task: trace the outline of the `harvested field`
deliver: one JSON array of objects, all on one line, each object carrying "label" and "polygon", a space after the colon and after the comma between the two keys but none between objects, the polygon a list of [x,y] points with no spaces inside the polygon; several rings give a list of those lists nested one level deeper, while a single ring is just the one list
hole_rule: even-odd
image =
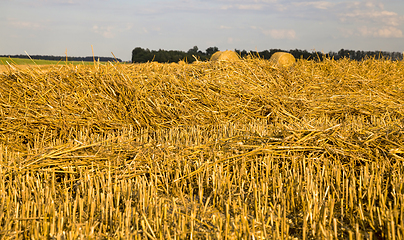
[{"label": "harvested field", "polygon": [[250,58],[239,61],[200,62],[180,65],[152,63],[131,65],[111,64],[88,66],[79,65],[55,66],[44,71],[34,68],[0,73],[0,237],[5,239],[16,238],[46,238],[69,239],[85,238],[166,239],[365,239],[404,239],[404,62],[372,59],[360,62],[345,59],[337,61],[327,59],[322,62],[298,60],[292,69],[276,68],[270,61]]},{"label": "harvested field", "polygon": [[[39,71],[43,72],[48,70],[52,68],[56,68],[57,69],[62,66],[52,65],[12,65],[11,67],[7,65],[0,65],[0,74],[4,72],[10,73],[11,72],[27,70],[30,71]],[[28,70],[29,69],[31,70]]]},{"label": "harvested field", "polygon": [[[0,65],[0,73],[2,73],[2,72],[11,70],[9,66],[7,65]],[[20,65],[19,67],[18,65],[18,70],[22,70],[31,67],[28,65]]]}]

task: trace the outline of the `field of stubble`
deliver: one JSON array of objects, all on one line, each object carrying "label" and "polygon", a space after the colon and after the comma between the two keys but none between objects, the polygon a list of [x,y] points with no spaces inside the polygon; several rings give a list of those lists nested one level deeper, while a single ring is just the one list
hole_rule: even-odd
[{"label": "field of stubble", "polygon": [[87,66],[80,65],[50,66],[46,70],[34,67],[0,72],[0,239],[75,239],[80,238],[109,239],[318,239],[404,239],[404,62],[372,59],[361,62],[327,59],[322,62],[299,60],[293,68],[276,68],[268,61],[254,58],[233,62],[200,62],[184,65],[151,63],[130,65],[114,64]]}]

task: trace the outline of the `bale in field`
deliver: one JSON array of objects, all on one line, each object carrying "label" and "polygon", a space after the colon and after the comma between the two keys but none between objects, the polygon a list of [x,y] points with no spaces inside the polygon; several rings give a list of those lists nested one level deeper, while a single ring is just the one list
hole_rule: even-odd
[{"label": "bale in field", "polygon": [[222,52],[223,51],[219,51],[215,52],[211,57],[210,60],[213,61],[217,61]]},{"label": "bale in field", "polygon": [[283,52],[276,52],[271,56],[270,61],[274,63],[276,66],[281,67],[288,67],[292,66],[295,62],[296,61],[294,57],[294,56],[289,53]]},{"label": "bale in field", "polygon": [[240,59],[239,55],[235,52],[230,50],[225,50],[227,51],[218,51],[213,54],[210,59],[212,61],[233,61],[240,60]]}]

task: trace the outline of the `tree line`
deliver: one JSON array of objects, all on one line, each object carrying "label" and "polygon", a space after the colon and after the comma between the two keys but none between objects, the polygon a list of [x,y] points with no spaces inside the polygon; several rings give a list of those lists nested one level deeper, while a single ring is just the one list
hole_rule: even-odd
[{"label": "tree line", "polygon": [[[66,61],[66,56],[62,56],[42,55],[29,55],[31,56],[23,55],[0,55],[0,57],[4,57],[19,58],[28,59],[30,58],[36,60],[42,60],[61,61]],[[109,62],[114,62],[119,61],[117,62],[122,62],[122,60],[118,58],[107,57],[95,56],[79,57],[75,57],[67,56],[67,60],[70,61],[76,61],[91,62],[95,60],[98,61],[106,62],[111,61]]]},{"label": "tree line", "polygon": [[[280,49],[273,49],[261,51],[248,51],[235,49],[234,51],[238,53],[242,57],[250,56],[248,55],[259,57],[263,59],[269,59],[276,52],[287,52],[293,55],[297,59],[309,59],[321,61],[325,58],[332,58],[336,60],[343,58],[347,58],[354,60],[361,61],[368,58],[372,58],[379,59],[384,58],[394,60],[403,60],[403,53],[398,52],[376,51],[359,51],[342,49],[337,52],[331,52],[326,53],[315,51],[310,52],[306,50],[295,49],[287,51]],[[152,50],[136,47],[132,52],[132,63],[143,63],[153,61],[163,63],[178,62],[181,60],[191,63],[197,60],[202,61],[210,59],[211,55],[217,51],[219,51],[218,47],[210,47],[203,51],[199,50],[197,46],[194,47],[185,52],[177,50]]]},{"label": "tree line", "polygon": [[140,47],[136,47],[132,52],[132,63],[143,63],[151,61],[162,62],[162,63],[169,62],[167,63],[174,62],[178,62],[181,60],[191,63],[197,60],[202,61],[208,60],[213,53],[220,50],[216,47],[212,47],[208,48],[204,51],[199,50],[197,46],[193,47],[186,52],[177,50],[164,50],[160,49],[158,50],[154,50],[144,49]]}]

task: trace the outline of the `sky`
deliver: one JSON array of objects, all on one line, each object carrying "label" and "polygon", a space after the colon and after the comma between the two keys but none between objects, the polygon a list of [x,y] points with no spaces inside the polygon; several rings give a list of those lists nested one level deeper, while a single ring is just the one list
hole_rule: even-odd
[{"label": "sky", "polygon": [[83,57],[92,55],[92,47],[96,56],[113,57],[112,52],[116,57],[126,61],[130,61],[132,50],[137,47],[153,50],[161,49],[186,51],[196,46],[203,52],[209,47],[215,46],[222,50],[257,50],[282,49],[286,50],[295,49],[329,52],[342,49],[373,51],[389,51],[404,52],[404,0],[359,0],[355,1],[341,0],[216,0],[0,0],[0,55],[30,54],[37,55],[72,56]]}]

